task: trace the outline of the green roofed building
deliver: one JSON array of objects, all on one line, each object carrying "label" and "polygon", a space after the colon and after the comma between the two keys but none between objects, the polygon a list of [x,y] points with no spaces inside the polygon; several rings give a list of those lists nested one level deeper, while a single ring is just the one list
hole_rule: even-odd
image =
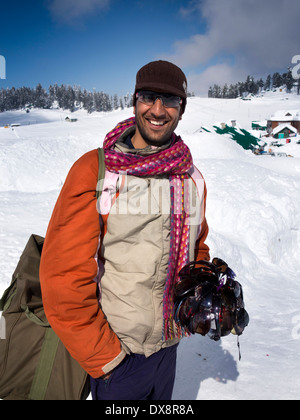
[{"label": "green roofed building", "polygon": [[217,134],[226,134],[230,135],[232,139],[246,150],[252,150],[258,146],[259,146],[258,139],[252,135],[246,130],[240,128],[232,127],[231,127],[227,125],[222,125],[222,128],[217,126],[213,126]]}]

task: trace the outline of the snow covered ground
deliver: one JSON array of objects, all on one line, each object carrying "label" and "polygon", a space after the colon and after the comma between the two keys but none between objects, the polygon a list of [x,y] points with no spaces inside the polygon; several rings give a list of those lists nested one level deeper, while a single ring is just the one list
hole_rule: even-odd
[{"label": "snow covered ground", "polygon": [[[187,109],[177,130],[192,150],[195,162],[205,177],[208,189],[207,217],[210,228],[208,241],[212,257],[217,256],[227,261],[243,285],[246,305],[251,323],[240,338],[242,358],[239,362],[236,338],[231,335],[216,343],[206,337],[196,336],[182,340],[179,347],[177,376],[173,397],[178,400],[211,399],[259,400],[300,399],[300,145],[294,140],[279,150],[295,157],[256,156],[238,145],[226,136],[199,130],[201,126],[211,126],[215,123],[236,120],[240,127],[251,130],[251,121],[266,119],[277,110],[300,109],[300,98],[292,95],[270,93],[250,101],[197,98],[189,98]],[[132,108],[121,111],[88,115],[81,110],[72,115],[79,119],[75,124],[63,121],[69,112],[58,110],[33,110],[28,114],[21,111],[0,113],[0,295],[8,285],[21,252],[31,232],[44,235],[54,205],[70,166],[84,153],[102,144],[104,136],[118,122],[132,115]],[[22,124],[13,128],[4,128],[4,124]]]}]

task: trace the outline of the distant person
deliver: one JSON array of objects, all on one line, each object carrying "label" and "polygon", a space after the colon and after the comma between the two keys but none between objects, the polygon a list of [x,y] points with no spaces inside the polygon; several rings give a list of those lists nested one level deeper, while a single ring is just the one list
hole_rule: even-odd
[{"label": "distant person", "polygon": [[43,250],[40,272],[44,305],[48,321],[71,354],[91,376],[92,397],[96,400],[171,400],[176,368],[176,354],[179,341],[185,335],[182,326],[175,322],[173,317],[174,289],[181,268],[196,258],[209,261],[209,250],[205,242],[208,232],[205,214],[206,188],[202,175],[194,166],[190,150],[174,132],[185,111],[187,99],[187,80],[180,68],[166,61],[154,61],[141,68],[137,73],[134,97],[134,117],[120,123],[105,137],[104,144],[106,174],[100,204],[96,202],[96,189],[98,170],[98,150],[85,153],[71,168],[55,207],[48,229]]}]

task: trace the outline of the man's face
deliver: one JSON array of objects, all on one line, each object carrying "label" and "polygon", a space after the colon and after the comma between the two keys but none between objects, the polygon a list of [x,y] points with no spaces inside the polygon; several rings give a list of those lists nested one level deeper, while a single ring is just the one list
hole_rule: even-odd
[{"label": "man's face", "polygon": [[145,147],[148,145],[160,146],[166,143],[170,140],[172,134],[176,128],[181,117],[181,107],[178,103],[178,106],[173,108],[164,106],[160,98],[158,98],[153,105],[146,105],[138,99],[134,108],[134,112],[136,119],[136,133],[133,139],[134,147],[139,148]]}]

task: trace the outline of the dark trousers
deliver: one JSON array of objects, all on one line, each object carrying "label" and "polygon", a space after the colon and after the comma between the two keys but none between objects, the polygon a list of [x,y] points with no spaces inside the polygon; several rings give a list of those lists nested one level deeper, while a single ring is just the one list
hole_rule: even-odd
[{"label": "dark trousers", "polygon": [[91,388],[93,400],[171,400],[175,377],[177,349],[178,345],[162,349],[147,358],[144,355],[134,354],[127,355],[123,361],[114,369],[111,375],[107,380],[91,378]]}]

